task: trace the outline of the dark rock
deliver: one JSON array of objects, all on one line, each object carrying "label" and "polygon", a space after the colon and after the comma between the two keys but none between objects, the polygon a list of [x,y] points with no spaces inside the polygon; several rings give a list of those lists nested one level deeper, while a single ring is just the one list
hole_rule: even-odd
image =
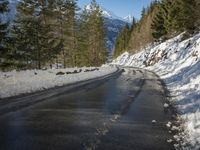
[{"label": "dark rock", "polygon": [[76,70],[75,69],[73,73],[75,74],[80,73]]},{"label": "dark rock", "polygon": [[66,72],[66,74],[73,74],[70,72]]},{"label": "dark rock", "polygon": [[58,73],[55,74],[57,75],[62,75],[66,74],[62,72],[58,72]]}]

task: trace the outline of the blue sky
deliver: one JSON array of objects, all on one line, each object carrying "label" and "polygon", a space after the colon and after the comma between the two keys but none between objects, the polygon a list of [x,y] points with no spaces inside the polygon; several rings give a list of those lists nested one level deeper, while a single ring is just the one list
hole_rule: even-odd
[{"label": "blue sky", "polygon": [[[96,0],[98,4],[99,4],[103,7],[111,11],[117,15],[117,16],[122,17],[128,16],[130,14],[134,16],[138,19],[140,18],[142,8],[147,6],[153,0]],[[92,1],[90,0],[78,0],[78,3],[79,7],[83,8],[83,6],[88,4]]]}]

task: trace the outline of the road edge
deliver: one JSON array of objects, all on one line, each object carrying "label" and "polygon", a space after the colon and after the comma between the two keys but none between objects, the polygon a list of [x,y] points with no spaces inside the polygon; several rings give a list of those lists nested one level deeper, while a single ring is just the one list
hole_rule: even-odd
[{"label": "road edge", "polygon": [[38,91],[36,92],[23,94],[11,97],[0,99],[0,116],[6,114],[10,112],[14,112],[20,109],[22,109],[26,107],[28,107],[43,101],[47,99],[48,98],[53,97],[60,94],[68,92],[69,93],[75,90],[76,89],[78,90],[87,85],[89,85],[95,82],[100,81],[108,80],[113,77],[120,75],[123,71],[123,70],[117,67],[117,69],[116,71],[109,74],[103,76],[90,79],[73,83],[64,85],[62,86],[58,86],[40,91]]}]

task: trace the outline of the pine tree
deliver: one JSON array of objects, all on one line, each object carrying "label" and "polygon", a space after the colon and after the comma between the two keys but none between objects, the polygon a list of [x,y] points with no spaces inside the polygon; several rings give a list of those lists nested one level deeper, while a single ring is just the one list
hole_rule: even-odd
[{"label": "pine tree", "polygon": [[200,1],[198,0],[196,0],[196,7],[195,11],[197,11],[195,13],[197,17],[196,24],[196,30],[198,31],[200,28]]},{"label": "pine tree", "polygon": [[157,5],[159,10],[156,16],[154,17],[153,22],[151,26],[152,31],[153,30],[152,34],[155,39],[158,39],[162,37],[167,34],[166,28],[165,25],[165,17],[166,13],[164,8],[163,10],[164,7],[163,4],[159,4]]},{"label": "pine tree", "polygon": [[114,53],[114,57],[117,57],[118,56],[125,51],[129,49],[128,48],[130,37],[131,32],[130,32],[131,30],[128,24],[126,24],[126,25],[122,30],[116,40],[115,48]]},{"label": "pine tree", "polygon": [[88,19],[89,21],[89,14],[86,9],[85,7],[84,9],[80,16],[79,23],[78,41],[78,47],[79,55],[78,53],[79,58],[77,63],[78,63],[79,66],[89,66],[90,64],[90,60],[89,53],[90,55],[89,48],[89,32],[88,32],[90,27],[89,26]]},{"label": "pine tree", "polygon": [[134,16],[132,21],[131,28],[131,32],[133,32],[133,31],[136,26],[137,22],[135,17]]},{"label": "pine tree", "polygon": [[141,17],[145,16],[146,12],[146,8],[144,7],[143,6],[141,13]]},{"label": "pine tree", "polygon": [[88,20],[90,28],[89,31],[90,31],[89,42],[89,49],[92,56],[91,57],[90,61],[90,65],[93,65],[98,66],[105,62],[106,58],[107,52],[105,41],[105,32],[103,20],[102,13],[100,9],[99,4],[98,6],[95,0],[92,0],[91,4],[90,6],[92,11],[90,12],[89,13],[89,20]]},{"label": "pine tree", "polygon": [[106,37],[105,39],[106,35],[105,30],[103,16],[102,18],[102,13],[103,12],[99,11],[98,18],[98,30],[97,28],[98,33],[97,38],[98,36],[98,50],[97,54],[98,56],[98,60],[99,60],[97,65],[99,66],[105,63],[107,59],[108,53],[108,51],[106,47]]},{"label": "pine tree", "polygon": [[13,46],[13,53],[17,55],[16,60],[19,68],[23,67],[27,68],[28,67],[41,69],[40,68],[45,65],[47,61],[49,61],[51,54],[52,54],[50,50],[54,48],[54,42],[52,42],[52,38],[53,38],[49,31],[51,31],[46,19],[47,14],[46,13],[47,4],[49,4],[45,1],[40,1],[24,0],[20,2],[19,3],[17,7],[17,14],[11,34],[15,42]]},{"label": "pine tree", "polygon": [[[158,5],[158,1],[154,1],[156,2],[152,2],[150,6],[146,8],[145,9],[145,15],[143,15],[139,21],[135,24],[135,26],[131,32],[131,35],[128,46],[128,49],[135,53],[139,51],[140,49],[145,47],[148,44],[152,42],[153,42],[154,38],[153,38],[151,26],[153,22],[153,19],[156,15],[158,10],[157,5]],[[143,9],[142,13],[142,15],[144,11]]]},{"label": "pine tree", "polygon": [[80,18],[80,22],[79,42],[79,49],[82,53],[83,54],[82,61],[86,66],[98,66],[104,63],[105,63],[107,56],[107,52],[105,40],[105,33],[104,24],[103,20],[102,13],[99,6],[98,5],[95,0],[93,0],[90,5],[90,11],[86,10],[86,7],[85,9],[83,12],[83,13]]},{"label": "pine tree", "polygon": [[175,17],[177,24],[175,25],[177,25],[175,29],[178,31],[182,32],[183,31],[193,32],[195,28],[196,16],[195,14],[196,2],[195,0],[176,0],[174,1],[173,2],[173,7],[176,11],[176,15]]},{"label": "pine tree", "polygon": [[67,27],[67,33],[68,31],[67,37],[68,37],[65,43],[66,43],[68,51],[68,62],[69,66],[73,66],[73,67],[77,66],[77,64],[79,57],[78,59],[77,42],[77,30],[78,26],[77,28],[78,23],[77,25],[76,15],[76,11],[78,8],[76,2],[77,1],[71,0],[67,2],[68,10],[67,17],[68,23],[66,29]]},{"label": "pine tree", "polygon": [[[8,37],[7,36],[8,31],[7,30],[8,26],[8,22],[6,22],[0,18],[0,69],[1,68],[3,69],[9,65],[6,61],[6,59],[8,51],[8,47],[6,45],[6,41]],[[0,17],[5,13],[8,12],[8,4],[9,4],[7,0],[2,0],[4,1],[0,2]]]},{"label": "pine tree", "polygon": [[156,17],[155,17],[152,25],[153,33],[154,38],[157,39],[163,36],[167,36],[169,38],[174,36],[174,34],[178,34],[181,32],[185,31],[192,32],[195,30],[196,20],[196,7],[197,9],[196,1],[194,0],[162,0],[159,5],[159,10]]},{"label": "pine tree", "polygon": [[53,0],[51,5],[52,5],[54,12],[53,16],[54,20],[54,29],[55,33],[54,34],[57,39],[57,43],[59,44],[59,48],[61,52],[57,59],[57,61],[62,60],[62,63],[64,67],[71,66],[75,66],[76,64],[76,55],[75,55],[77,47],[77,43],[76,30],[77,30],[76,23],[76,16],[75,12],[77,9],[77,7],[76,0],[55,0],[54,2]]}]

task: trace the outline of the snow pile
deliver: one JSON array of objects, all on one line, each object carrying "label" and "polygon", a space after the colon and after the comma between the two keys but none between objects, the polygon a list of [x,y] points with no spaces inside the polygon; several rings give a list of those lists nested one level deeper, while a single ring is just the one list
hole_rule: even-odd
[{"label": "snow pile", "polygon": [[[184,120],[184,127],[186,136],[182,137],[184,141],[178,146],[181,146],[181,149],[200,149],[200,33],[191,38],[183,41],[181,41],[183,34],[180,35],[156,46],[150,46],[148,47],[138,54],[132,55],[127,52],[123,54],[111,63],[117,65],[138,67],[148,69],[153,71],[159,75],[164,80],[170,91],[172,96],[171,103],[175,105],[180,114],[180,118]],[[176,144],[175,148],[179,148]],[[182,136],[182,134],[178,135]]]},{"label": "snow pile", "polygon": [[115,72],[118,69],[115,67],[102,67],[98,68],[76,68],[60,69],[38,70],[29,70],[17,72],[18,71],[6,72],[0,72],[0,98],[4,98],[14,96],[25,93],[29,93],[46,89],[58,86],[61,86],[78,82],[90,79],[92,79],[107,75]]}]

